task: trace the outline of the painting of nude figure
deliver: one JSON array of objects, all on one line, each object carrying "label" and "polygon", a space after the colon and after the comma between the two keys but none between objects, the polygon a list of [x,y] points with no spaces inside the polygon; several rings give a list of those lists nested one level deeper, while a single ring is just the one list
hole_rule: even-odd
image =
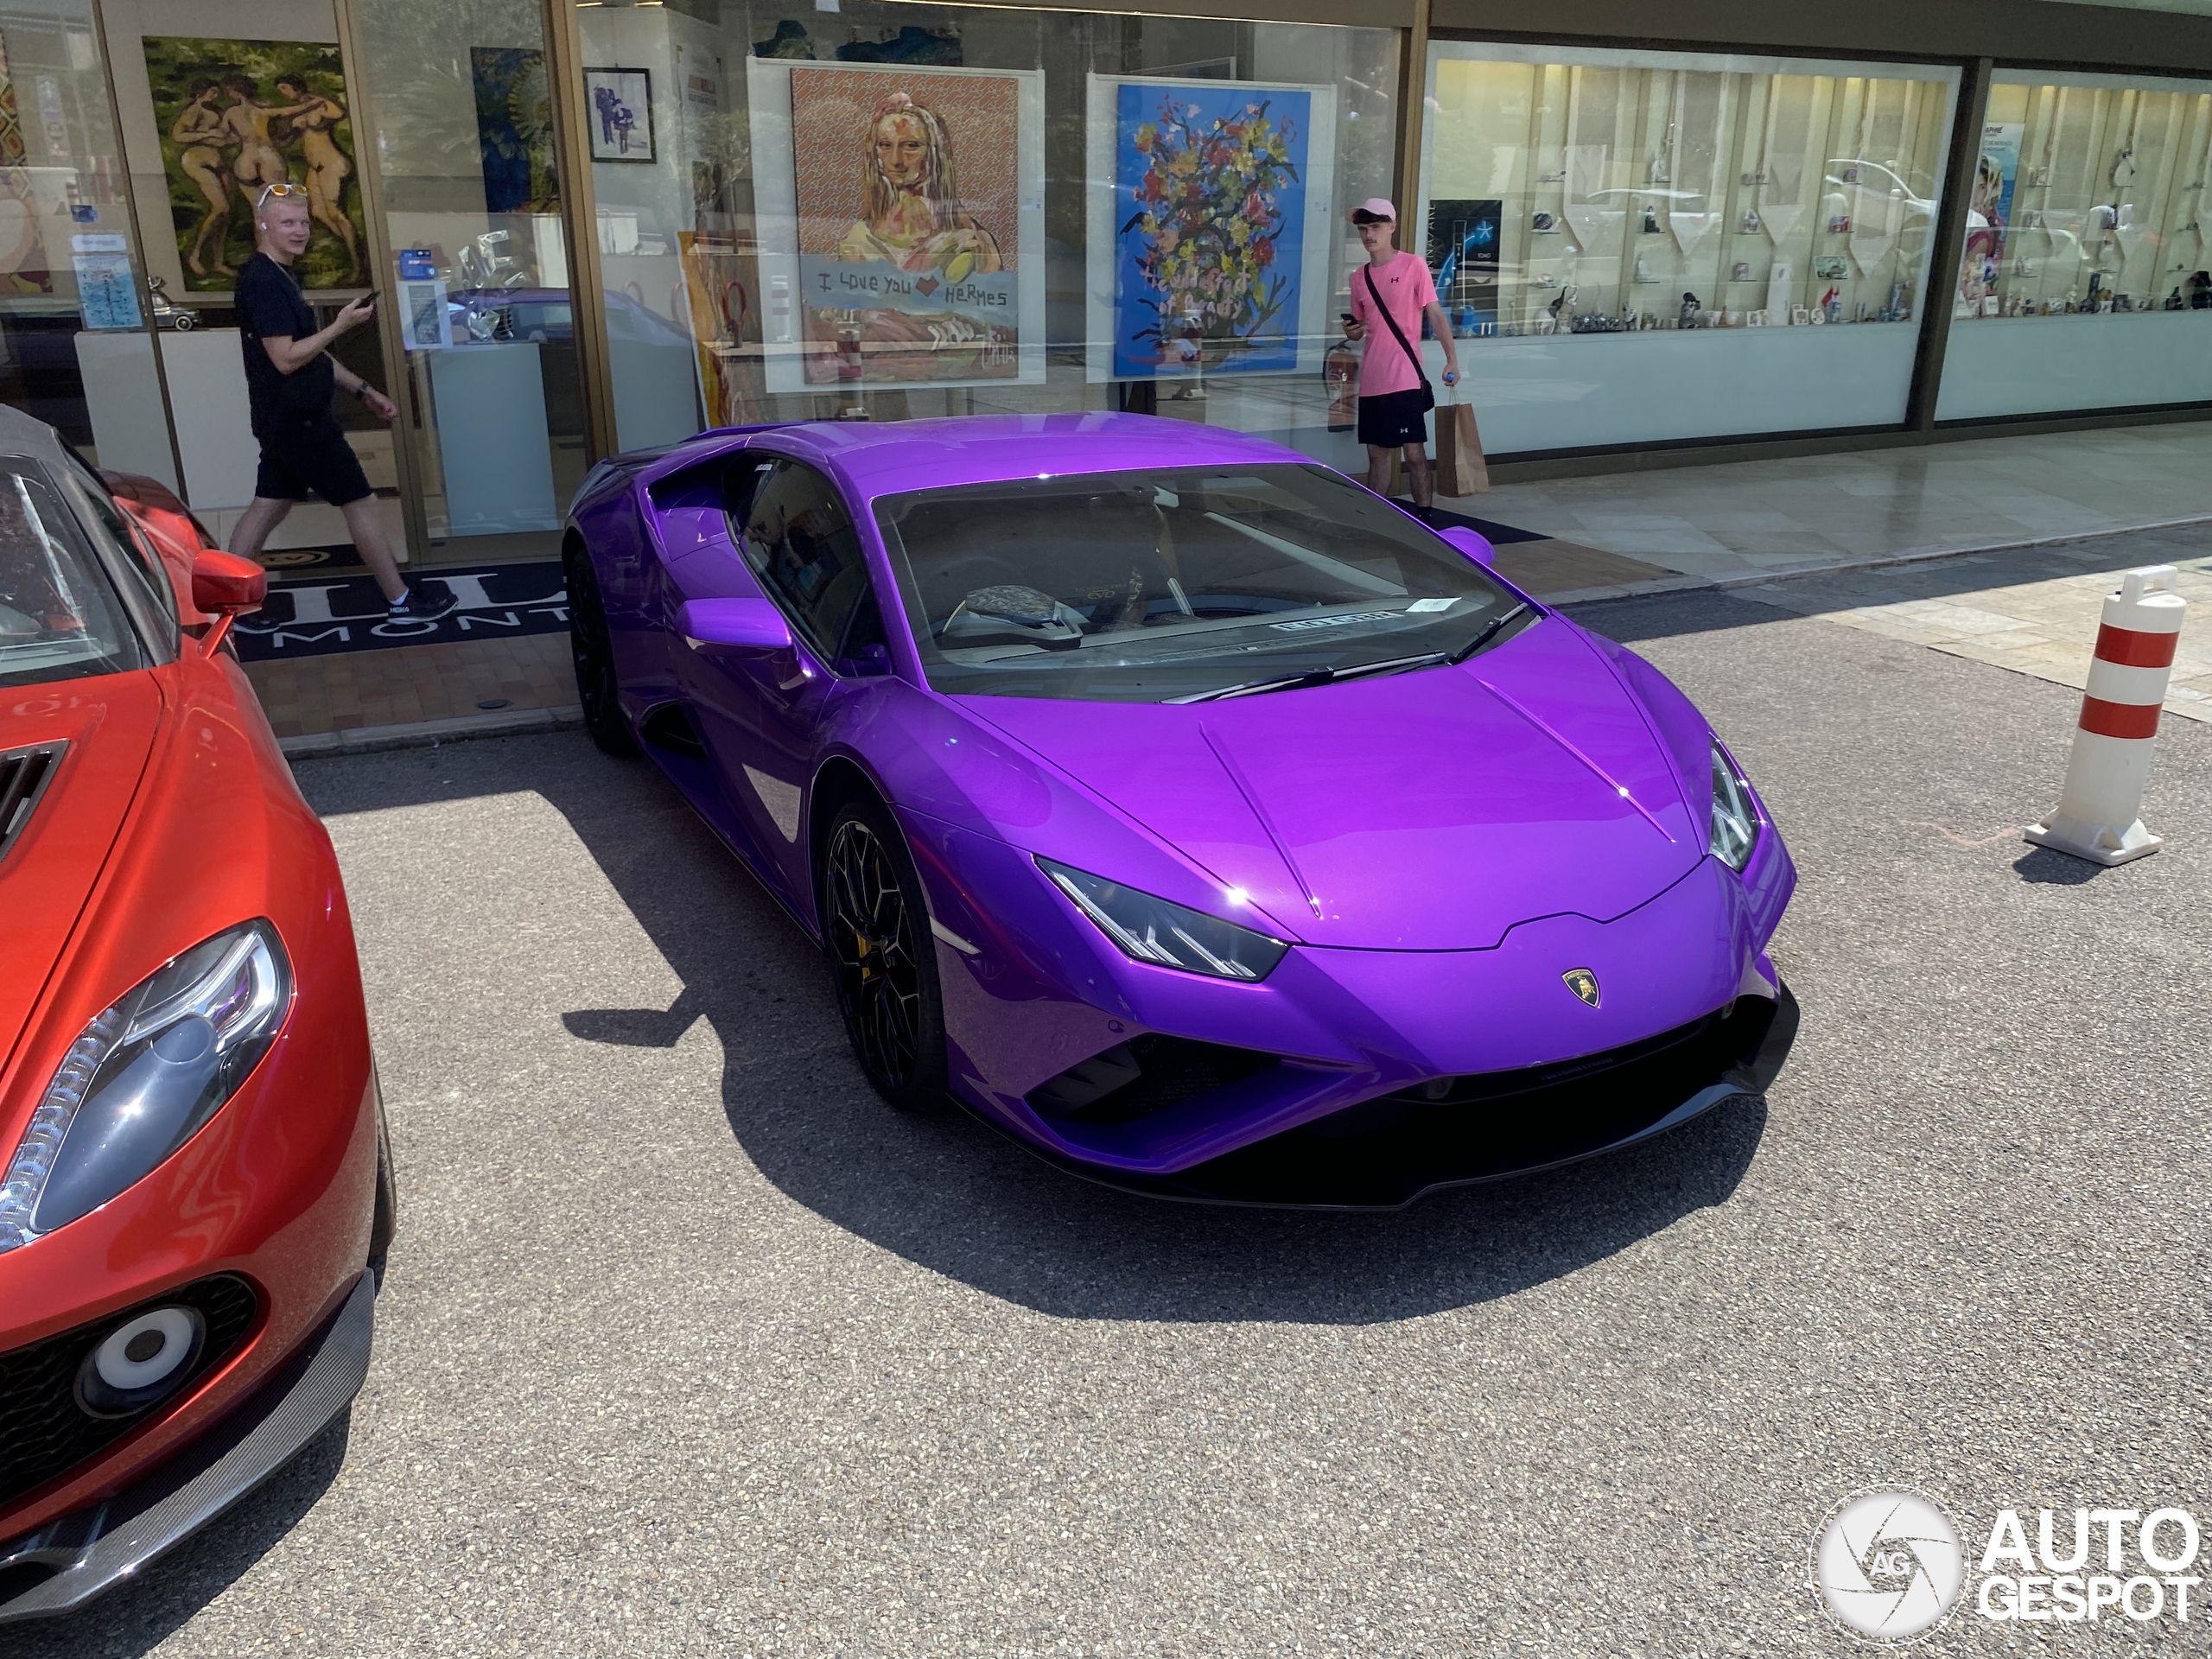
[{"label": "painting of nude figure", "polygon": [[312,223],[310,245],[293,267],[306,289],[363,287],[365,235],[346,86],[339,49],[326,43],[147,36],[143,42],[185,286],[189,291],[219,292],[233,288],[237,269],[252,254],[255,205],[269,186],[289,185],[304,194]]}]

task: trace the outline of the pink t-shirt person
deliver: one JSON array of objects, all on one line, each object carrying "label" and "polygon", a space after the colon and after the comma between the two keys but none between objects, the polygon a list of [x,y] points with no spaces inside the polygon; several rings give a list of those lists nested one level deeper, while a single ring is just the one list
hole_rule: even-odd
[{"label": "pink t-shirt person", "polygon": [[1358,392],[1365,397],[1417,389],[1421,380],[1413,363],[1373,304],[1369,287],[1370,275],[1389,314],[1416,353],[1420,351],[1422,313],[1438,299],[1426,261],[1412,252],[1401,251],[1383,265],[1363,264],[1353,270],[1351,280],[1351,309],[1356,321],[1364,325]]}]

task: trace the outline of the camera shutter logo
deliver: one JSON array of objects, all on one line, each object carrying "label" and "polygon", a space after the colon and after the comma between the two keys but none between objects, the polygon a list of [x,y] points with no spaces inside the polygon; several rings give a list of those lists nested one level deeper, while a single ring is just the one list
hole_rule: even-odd
[{"label": "camera shutter logo", "polygon": [[1814,1543],[1813,1580],[1832,1616],[1852,1633],[1879,1642],[1900,1643],[1923,1635],[1943,1619],[1956,1603],[1964,1576],[1964,1558],[1957,1528],[1940,1503],[1922,1493],[1882,1489],[1854,1494],[1830,1510]]}]

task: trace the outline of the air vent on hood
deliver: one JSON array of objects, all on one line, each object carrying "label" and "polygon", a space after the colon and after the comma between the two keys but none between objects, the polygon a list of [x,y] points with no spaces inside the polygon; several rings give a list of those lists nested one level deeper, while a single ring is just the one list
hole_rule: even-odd
[{"label": "air vent on hood", "polygon": [[46,787],[57,768],[67,743],[59,742],[0,753],[0,859],[4,859],[33,816]]}]

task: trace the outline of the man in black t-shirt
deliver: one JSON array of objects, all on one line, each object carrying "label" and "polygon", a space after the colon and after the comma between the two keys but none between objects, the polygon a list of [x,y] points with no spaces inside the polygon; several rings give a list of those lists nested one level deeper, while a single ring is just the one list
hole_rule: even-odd
[{"label": "man in black t-shirt", "polygon": [[359,397],[379,420],[392,422],[397,406],[327,354],[332,342],[374,317],[372,296],[347,302],[330,325],[320,329],[289,267],[308,245],[311,222],[308,196],[300,186],[279,184],[265,188],[257,200],[257,253],[239,270],[236,288],[252,429],[262,449],[254,499],[232,531],[230,551],[253,558],[296,502],[315,493],[343,512],[356,549],[378,582],[394,618],[434,620],[455,609],[457,601],[443,582],[410,592],[389,547],[373,493],[331,409],[334,388]]}]

